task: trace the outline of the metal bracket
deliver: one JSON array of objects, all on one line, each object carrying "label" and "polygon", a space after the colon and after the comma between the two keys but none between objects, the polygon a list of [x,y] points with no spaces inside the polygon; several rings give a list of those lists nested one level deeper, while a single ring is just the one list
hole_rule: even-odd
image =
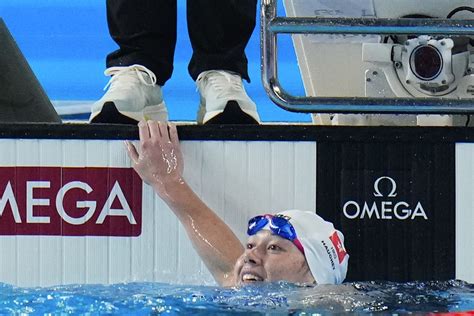
[{"label": "metal bracket", "polygon": [[379,113],[442,114],[461,114],[474,113],[474,99],[405,98],[317,97],[294,96],[286,92],[280,84],[278,79],[277,58],[277,34],[380,34],[443,35],[474,36],[474,20],[434,19],[388,19],[366,18],[341,18],[277,17],[277,0],[261,0],[261,68],[263,85],[270,99],[283,109],[294,112],[313,113]]}]

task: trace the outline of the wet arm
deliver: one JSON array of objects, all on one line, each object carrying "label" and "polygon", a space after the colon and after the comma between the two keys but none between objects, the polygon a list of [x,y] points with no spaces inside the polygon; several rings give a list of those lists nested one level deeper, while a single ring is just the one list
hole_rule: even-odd
[{"label": "wet arm", "polygon": [[183,225],[196,250],[216,280],[221,285],[233,285],[234,281],[232,273],[236,260],[244,251],[243,246],[227,224],[220,219],[193,191],[182,177],[183,169],[183,161],[175,126],[171,124],[153,122],[140,122],[139,126],[141,150],[140,154],[132,143],[127,142],[127,150],[132,161],[133,167],[144,181],[153,187],[154,191],[165,201]]},{"label": "wet arm", "polygon": [[185,181],[181,183],[173,183],[166,186],[167,195],[164,199],[183,225],[189,237],[198,253],[216,280],[221,285],[233,285],[234,282],[232,273],[235,263],[244,250],[242,245],[238,239],[226,223],[221,220],[192,190]]}]

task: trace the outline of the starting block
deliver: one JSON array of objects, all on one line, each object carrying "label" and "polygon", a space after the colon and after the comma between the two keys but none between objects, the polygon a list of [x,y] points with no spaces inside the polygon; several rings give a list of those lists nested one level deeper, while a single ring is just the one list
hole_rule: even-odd
[{"label": "starting block", "polygon": [[61,123],[60,118],[42,87],[10,33],[4,21],[0,17],[0,44],[2,48],[0,51],[0,122],[36,122]]}]

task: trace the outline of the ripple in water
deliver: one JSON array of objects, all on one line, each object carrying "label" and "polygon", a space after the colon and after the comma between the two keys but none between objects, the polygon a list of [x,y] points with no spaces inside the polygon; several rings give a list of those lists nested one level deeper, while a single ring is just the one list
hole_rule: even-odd
[{"label": "ripple in water", "polygon": [[305,287],[283,282],[256,285],[239,288],[227,288],[207,286],[189,286],[158,283],[134,283],[109,285],[76,285],[41,288],[20,288],[0,283],[0,315],[83,314],[138,315],[161,314],[184,314],[203,315],[214,314],[269,315],[290,314],[294,315],[351,313],[355,314],[381,312],[390,314],[409,313],[419,313],[474,310],[474,285],[458,280],[444,281],[396,283],[392,282],[364,282],[346,283],[338,286],[328,285]]}]

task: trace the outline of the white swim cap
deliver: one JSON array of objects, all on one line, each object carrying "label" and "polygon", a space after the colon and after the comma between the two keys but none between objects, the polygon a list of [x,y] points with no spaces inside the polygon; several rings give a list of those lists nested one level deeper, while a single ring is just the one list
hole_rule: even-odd
[{"label": "white swim cap", "polygon": [[340,231],[336,230],[331,222],[326,221],[319,216],[312,212],[297,210],[287,210],[276,214],[281,214],[289,218],[289,221],[295,229],[297,237],[303,246],[305,256],[311,272],[317,284],[339,284],[343,282],[347,273],[349,255],[347,253],[344,247],[344,236]]}]

